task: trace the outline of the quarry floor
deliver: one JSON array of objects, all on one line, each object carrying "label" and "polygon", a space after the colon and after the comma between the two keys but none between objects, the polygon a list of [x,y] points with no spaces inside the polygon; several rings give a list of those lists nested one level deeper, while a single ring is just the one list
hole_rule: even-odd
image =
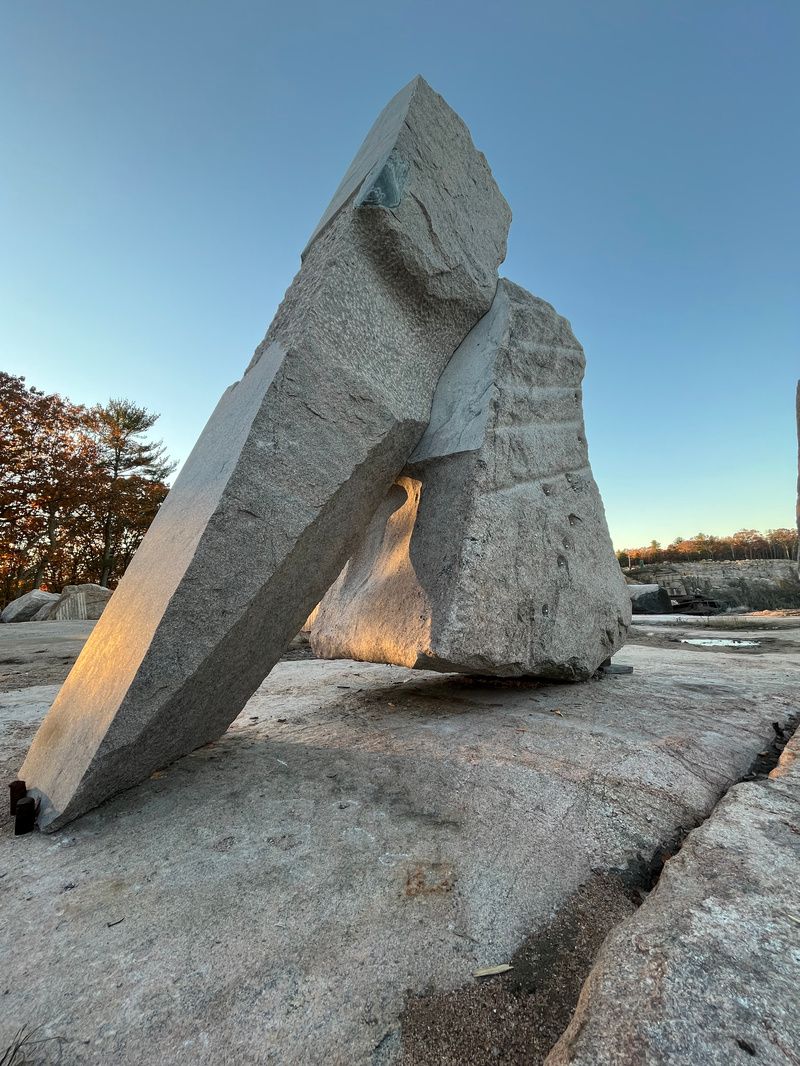
[{"label": "quarry floor", "polygon": [[[26,1045],[18,1062],[115,1064],[166,1063],[414,1064],[542,1062],[568,1025],[583,983],[608,932],[638,921],[660,897],[651,887],[688,832],[705,821],[731,786],[769,769],[800,712],[800,619],[780,619],[768,630],[712,623],[637,618],[629,643],[614,659],[634,673],[605,675],[581,685],[484,681],[353,662],[294,658],[281,661],[225,735],[55,834],[14,837],[5,802],[0,817],[0,1058],[22,1029]],[[10,781],[92,623],[68,622],[0,626],[0,750],[5,781]],[[750,1062],[753,1037],[729,1032],[721,1021],[683,1058],[679,1040],[675,1052],[622,1051],[608,1062]],[[761,640],[758,649],[698,648],[672,640],[678,634]],[[788,1038],[787,1058],[766,1043],[758,1062],[800,1062]],[[498,977],[474,978],[475,969],[503,963],[514,967]],[[752,890],[752,894],[769,912],[773,887]],[[752,831],[729,813],[729,836]],[[599,1052],[579,1048],[582,1062],[602,1061]],[[781,802],[796,803],[785,785]]]}]

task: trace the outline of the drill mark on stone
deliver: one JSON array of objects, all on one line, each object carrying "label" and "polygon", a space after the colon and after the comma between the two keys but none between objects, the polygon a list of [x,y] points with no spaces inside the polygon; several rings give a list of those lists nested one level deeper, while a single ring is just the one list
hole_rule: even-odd
[{"label": "drill mark on stone", "polygon": [[589,466],[577,467],[571,465],[565,469],[550,470],[530,478],[517,478],[508,484],[498,484],[486,489],[486,493],[513,493],[541,483],[544,481],[563,476],[570,485],[574,488],[573,480],[578,477],[577,487],[582,488],[587,484],[577,476],[584,471],[591,473]]},{"label": "drill mark on stone", "polygon": [[524,430],[531,428],[541,431],[542,430],[561,429],[582,424],[574,419],[550,419],[546,416],[534,417],[527,420],[515,419],[512,425],[498,425],[498,432],[503,431],[510,434],[515,432],[521,436]]}]

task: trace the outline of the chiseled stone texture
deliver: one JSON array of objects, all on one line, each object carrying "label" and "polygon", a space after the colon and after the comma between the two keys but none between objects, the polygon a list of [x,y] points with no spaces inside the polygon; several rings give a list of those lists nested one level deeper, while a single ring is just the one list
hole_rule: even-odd
[{"label": "chiseled stone texture", "polygon": [[326,658],[350,658],[440,670],[507,676],[530,675],[584,680],[624,643],[631,614],[630,598],[610,541],[602,502],[589,466],[582,412],[581,384],[586,360],[569,324],[550,305],[503,279],[491,308],[454,354],[438,385],[428,429],[373,520],[364,539],[322,604],[312,627],[311,642],[316,653]]},{"label": "chiseled stone texture", "polygon": [[64,621],[71,620],[95,620],[100,617],[112,595],[112,590],[94,583],[86,583],[79,585],[69,585],[65,586],[58,601],[49,608],[47,614],[37,616],[38,620]]},{"label": "chiseled stone texture", "polygon": [[0,622],[6,623],[19,622],[25,622],[33,620],[42,609],[52,607],[59,599],[58,594],[51,593],[41,589],[35,589],[26,593],[7,604],[0,615]]},{"label": "chiseled stone texture", "polygon": [[731,789],[706,822],[690,834],[680,852],[665,865],[657,887],[640,909],[609,936],[583,989],[573,1020],[547,1059],[548,1066],[640,1066],[722,1066],[753,1061],[781,1066],[796,1066],[800,1035],[797,976],[800,969],[800,764],[797,760],[798,738],[792,740],[769,781],[740,784]]},{"label": "chiseled stone texture", "polygon": [[42,800],[39,826],[52,829],[224,732],[340,571],[373,513],[426,427],[436,382],[455,348],[492,303],[498,266],[504,257],[510,212],[464,123],[420,77],[393,99],[377,121],[304,254],[303,263],[242,380],[224,394],[35,739],[20,773]]}]

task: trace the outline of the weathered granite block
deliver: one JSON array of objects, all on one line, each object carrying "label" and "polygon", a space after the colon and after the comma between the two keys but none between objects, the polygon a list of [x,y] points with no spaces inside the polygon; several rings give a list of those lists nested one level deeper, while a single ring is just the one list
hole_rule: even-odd
[{"label": "weathered granite block", "polygon": [[365,538],[322,603],[312,627],[310,642],[318,655],[481,674],[585,679],[624,642],[631,615],[630,598],[610,541],[602,502],[589,466],[580,388],[586,361],[568,323],[548,304],[503,279],[491,308],[458,349],[443,374],[434,398],[431,422],[405,470],[374,517]]},{"label": "weathered granite block", "polygon": [[223,732],[255,690],[336,576],[428,423],[435,384],[456,347],[492,303],[511,213],[463,122],[420,77],[393,98],[370,132],[306,249],[301,267],[242,380],[224,394],[34,741],[21,773],[42,804],[39,825],[53,829]]},{"label": "weathered granite block", "polygon": [[670,596],[666,589],[657,584],[631,584],[627,586],[632,605],[633,614],[668,614],[672,612],[672,604]]},{"label": "weathered granite block", "polygon": [[0,615],[0,622],[6,623],[31,621],[45,607],[52,607],[59,599],[59,595],[40,589],[35,589],[26,593],[7,604]]}]

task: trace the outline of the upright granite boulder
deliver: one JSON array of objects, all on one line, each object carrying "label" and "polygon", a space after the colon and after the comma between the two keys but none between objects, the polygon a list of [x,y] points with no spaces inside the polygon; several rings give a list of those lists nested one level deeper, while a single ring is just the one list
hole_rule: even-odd
[{"label": "upright granite boulder", "polygon": [[452,353],[493,302],[511,214],[465,124],[421,78],[416,78],[387,105],[361,147],[305,250],[301,267],[242,380],[227,389],[38,733],[20,774],[41,802],[39,825],[52,830],[225,731],[336,577],[428,423],[434,388]]},{"label": "upright granite boulder", "polygon": [[631,615],[630,598],[610,541],[602,502],[590,469],[583,421],[581,388],[585,359],[568,323],[550,305],[503,279],[491,308],[457,350],[438,383],[429,427],[375,516],[359,548],[323,600],[311,630],[314,652],[326,658],[352,658],[429,669],[506,676],[526,675],[579,680],[587,678],[624,643]]}]

